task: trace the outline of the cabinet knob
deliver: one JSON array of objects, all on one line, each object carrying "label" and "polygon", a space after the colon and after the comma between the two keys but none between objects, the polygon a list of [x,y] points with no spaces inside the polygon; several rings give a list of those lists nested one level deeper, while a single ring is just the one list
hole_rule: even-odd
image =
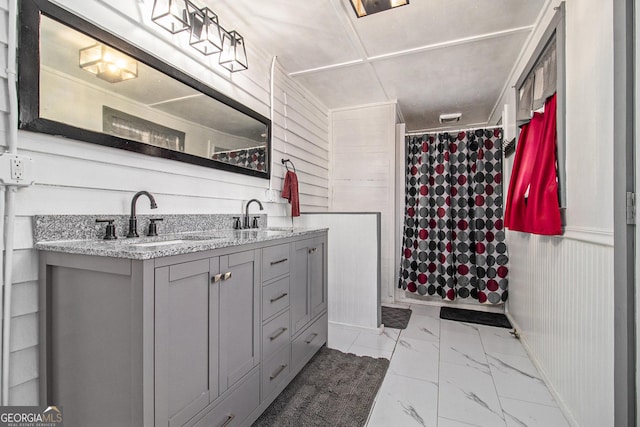
[{"label": "cabinet knob", "polygon": [[309,255],[310,254],[315,253],[317,249],[317,247],[315,247],[308,250]]},{"label": "cabinet knob", "polygon": [[231,278],[232,276],[232,272],[225,272],[227,273],[222,273],[212,276],[211,281],[214,283],[220,282],[222,280],[227,280]]}]

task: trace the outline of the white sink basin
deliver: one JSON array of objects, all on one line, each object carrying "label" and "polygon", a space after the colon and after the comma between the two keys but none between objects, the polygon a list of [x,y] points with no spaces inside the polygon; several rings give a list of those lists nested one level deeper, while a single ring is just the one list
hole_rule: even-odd
[{"label": "white sink basin", "polygon": [[189,240],[177,239],[175,240],[158,241],[139,243],[129,244],[129,246],[136,247],[151,247],[171,245],[187,243],[188,242],[192,244],[193,240]]}]

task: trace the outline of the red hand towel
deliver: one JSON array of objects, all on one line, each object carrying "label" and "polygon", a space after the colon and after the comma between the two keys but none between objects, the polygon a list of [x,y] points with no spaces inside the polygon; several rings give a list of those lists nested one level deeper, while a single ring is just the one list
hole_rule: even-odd
[{"label": "red hand towel", "polygon": [[298,181],[296,173],[292,171],[287,171],[284,181],[282,193],[282,197],[288,200],[291,205],[291,213],[292,217],[300,216],[299,196],[298,187]]}]

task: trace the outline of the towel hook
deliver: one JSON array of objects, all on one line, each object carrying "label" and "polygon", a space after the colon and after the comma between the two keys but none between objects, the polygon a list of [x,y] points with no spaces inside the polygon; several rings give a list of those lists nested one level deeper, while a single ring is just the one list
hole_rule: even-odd
[{"label": "towel hook", "polygon": [[289,170],[288,164],[290,164],[292,166],[294,174],[295,172],[296,174],[296,169],[294,164],[293,163],[290,159],[281,159],[282,164],[284,165],[288,172]]}]

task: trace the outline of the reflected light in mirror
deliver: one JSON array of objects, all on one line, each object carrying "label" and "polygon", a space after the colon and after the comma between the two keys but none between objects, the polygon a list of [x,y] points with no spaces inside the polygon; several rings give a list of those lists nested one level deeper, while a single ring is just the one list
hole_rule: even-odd
[{"label": "reflected light in mirror", "polygon": [[138,62],[122,53],[100,43],[79,50],[79,66],[83,69],[110,83],[114,83],[136,78],[138,75]]}]

